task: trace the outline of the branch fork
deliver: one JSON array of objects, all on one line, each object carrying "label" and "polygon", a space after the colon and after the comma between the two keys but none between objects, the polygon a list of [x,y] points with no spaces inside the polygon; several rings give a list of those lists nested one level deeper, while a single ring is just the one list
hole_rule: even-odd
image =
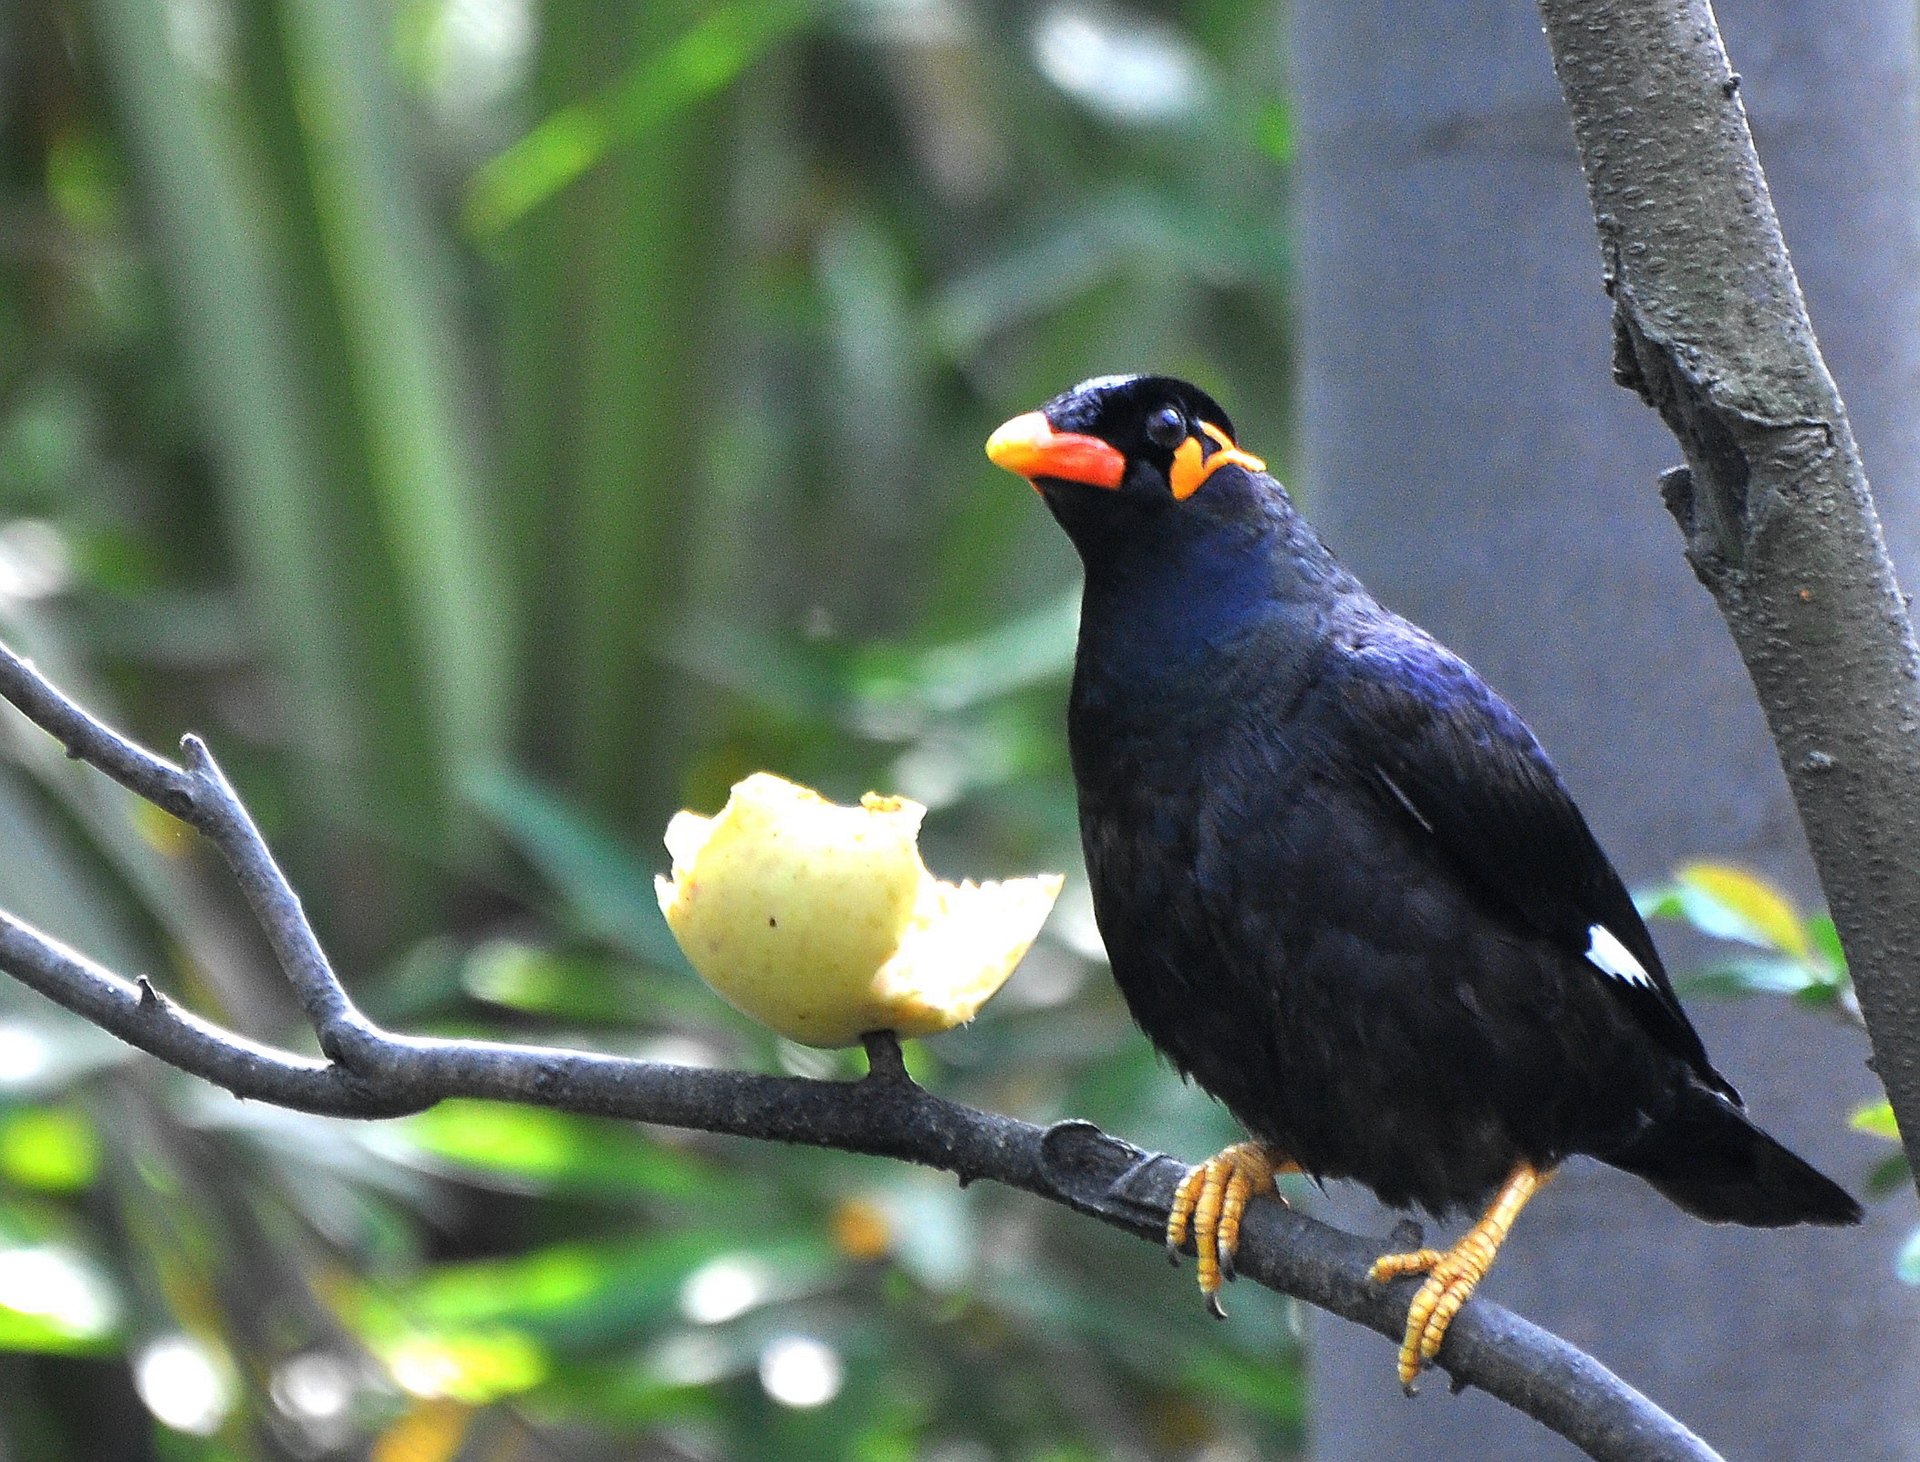
[{"label": "branch fork", "polygon": [[[241,799],[199,737],[187,736],[179,767],[126,740],[72,702],[25,660],[0,645],[0,694],[82,760],[206,835],[225,856],[319,1040],[325,1060],[274,1049],[226,1031],[165,997],[144,975],[131,982],[0,911],[0,969],[144,1051],[245,1098],[340,1117],[375,1118],[412,1114],[453,1095],[515,1101],[581,1113],[885,1156],[955,1173],[962,1183],[991,1178],[1159,1243],[1184,1163],[1141,1150],[1083,1121],[1062,1121],[1045,1128],[938,1098],[912,1080],[893,1032],[867,1034],[868,1076],[837,1082],[679,1067],[564,1049],[400,1035],[380,1028],[353,1004]],[[1476,1298],[1457,1317],[1438,1359],[1457,1389],[1474,1385],[1539,1419],[1602,1462],[1719,1462],[1711,1448],[1591,1358],[1498,1306]],[[1247,1212],[1236,1264],[1239,1274],[1399,1340],[1414,1281],[1378,1286],[1366,1277],[1382,1242],[1346,1234],[1271,1202],[1255,1202]]]}]

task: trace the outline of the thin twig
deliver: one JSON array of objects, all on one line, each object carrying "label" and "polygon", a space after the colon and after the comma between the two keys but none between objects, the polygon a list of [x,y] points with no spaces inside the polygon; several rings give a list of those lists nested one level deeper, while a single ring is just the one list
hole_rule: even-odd
[{"label": "thin twig", "polygon": [[[242,803],[197,738],[186,738],[184,771],[127,741],[72,703],[24,661],[0,645],[0,694],[85,760],[204,832],[227,856],[332,1059],[323,1061],[249,1042],[181,1008],[141,977],[131,982],[0,911],[0,969],[145,1052],[242,1097],[339,1117],[392,1117],[456,1096],[516,1101],[562,1110],[889,1157],[1022,1189],[1158,1243],[1184,1165],[1071,1120],[1045,1128],[938,1098],[911,1081],[890,1032],[866,1038],[871,1074],[864,1081],[832,1082],[673,1066],[562,1049],[386,1033],[354,1008]],[[1475,1299],[1455,1319],[1437,1361],[1458,1386],[1474,1385],[1545,1423],[1601,1462],[1719,1462],[1716,1453],[1652,1403],[1577,1349],[1491,1302]],[[1365,1276],[1384,1244],[1342,1232],[1262,1200],[1247,1215],[1237,1262],[1238,1273],[1399,1340],[1416,1279],[1380,1287]]]},{"label": "thin twig", "polygon": [[904,1054],[896,1033],[889,1030],[867,1032],[861,1039],[869,1062],[869,1079],[881,1083],[907,1083],[912,1080],[905,1066]]},{"label": "thin twig", "polygon": [[215,844],[231,867],[276,959],[297,992],[324,1053],[352,1065],[351,1035],[371,1030],[371,1025],[352,1003],[305,915],[301,901],[270,852],[248,810],[202,740],[190,734],[182,739],[182,750],[195,791],[196,826]]},{"label": "thin twig", "polygon": [[184,770],[120,736],[60,692],[26,659],[0,646],[0,694],[61,743],[70,757],[95,766],[132,792],[194,827],[215,844],[233,871],[281,967],[299,997],[324,1051],[337,1058],[350,1060],[340,1046],[342,1036],[369,1026],[353,1005],[306,918],[298,896],[278,866],[245,805],[199,736],[183,737]]}]

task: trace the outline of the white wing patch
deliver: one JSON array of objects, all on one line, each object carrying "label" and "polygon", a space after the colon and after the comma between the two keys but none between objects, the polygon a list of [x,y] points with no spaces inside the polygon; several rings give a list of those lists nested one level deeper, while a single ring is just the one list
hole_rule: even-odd
[{"label": "white wing patch", "polygon": [[1653,981],[1641,964],[1610,930],[1597,922],[1589,928],[1590,942],[1584,956],[1597,968],[1606,974],[1630,984],[1652,989]]}]

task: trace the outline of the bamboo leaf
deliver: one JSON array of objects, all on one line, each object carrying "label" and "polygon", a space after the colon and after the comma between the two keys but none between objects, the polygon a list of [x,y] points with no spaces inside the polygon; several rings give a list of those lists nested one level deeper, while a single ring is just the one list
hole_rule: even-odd
[{"label": "bamboo leaf", "polygon": [[375,478],[376,500],[420,648],[419,673],[429,692],[444,761],[450,771],[496,763],[503,754],[512,707],[507,600],[472,442],[463,427],[456,354],[447,348],[460,334],[447,294],[448,265],[428,222],[405,150],[376,17],[363,0],[286,0],[288,51],[329,271],[344,321]]},{"label": "bamboo leaf", "polygon": [[286,308],[266,222],[273,216],[247,182],[223,94],[170,43],[171,12],[158,0],[96,0],[92,8],[102,60],[128,123],[127,138],[155,221],[160,257],[205,428],[219,453],[231,496],[236,543],[253,583],[276,608],[268,622],[280,661],[299,690],[301,728],[307,744],[333,748],[331,792],[348,796],[351,750],[360,740],[351,710],[353,666],[335,652],[346,638],[343,610],[328,581],[329,552],[317,444],[298,404],[304,396],[298,334]]},{"label": "bamboo leaf", "polygon": [[633,140],[694,103],[727,87],[756,59],[809,17],[811,6],[794,0],[750,0],[724,6],[704,17],[657,54],[642,60],[622,81],[593,98],[560,109],[478,170],[469,189],[463,217],[475,238],[492,238],[592,167],[613,148]]}]

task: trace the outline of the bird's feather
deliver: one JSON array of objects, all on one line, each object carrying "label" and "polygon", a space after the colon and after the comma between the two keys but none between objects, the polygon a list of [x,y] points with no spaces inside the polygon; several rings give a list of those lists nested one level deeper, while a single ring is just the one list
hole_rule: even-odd
[{"label": "bird's feather", "polygon": [[1580,955],[1660,1044],[1687,1062],[1704,1085],[1738,1103],[1735,1088],[1715,1070],[1678,1000],[1655,946],[1623,885],[1553,766],[1524,722],[1468,665],[1415,627],[1376,609],[1366,622],[1334,640],[1330,690],[1348,728],[1340,743],[1360,776],[1408,814],[1478,888],[1524,926]]}]

